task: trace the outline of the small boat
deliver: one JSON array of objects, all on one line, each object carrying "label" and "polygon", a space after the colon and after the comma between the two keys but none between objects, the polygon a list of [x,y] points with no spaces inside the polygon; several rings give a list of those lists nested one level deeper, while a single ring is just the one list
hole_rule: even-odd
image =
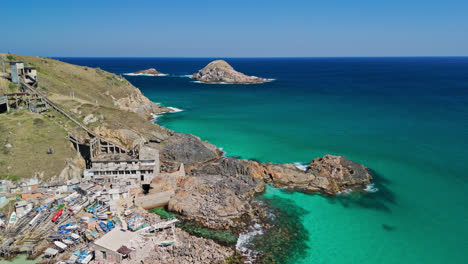
[{"label": "small boat", "polygon": [[118,217],[114,217],[113,219],[113,223],[114,222],[116,226],[121,227],[122,227],[122,223]]},{"label": "small boat", "polygon": [[14,225],[17,219],[16,214],[16,212],[13,212],[10,216],[9,223],[10,225]]},{"label": "small boat", "polygon": [[97,214],[96,217],[97,219],[102,220],[107,220],[108,219],[108,215],[106,214]]},{"label": "small boat", "polygon": [[109,230],[112,230],[114,227],[115,229],[115,227],[112,221],[110,219],[107,224]]},{"label": "small boat", "polygon": [[58,218],[62,215],[63,209],[60,209],[54,216],[51,220],[53,222],[57,221]]},{"label": "small boat", "polygon": [[109,230],[109,229],[107,225],[107,224],[101,221],[99,224],[99,225],[104,232],[108,232]]},{"label": "small boat", "polygon": [[81,261],[80,263],[82,264],[86,264],[90,262],[92,260],[93,256],[90,254],[88,255],[82,260]]},{"label": "small boat", "polygon": [[174,241],[162,241],[164,242],[160,242],[159,245],[161,247],[166,247],[171,245],[174,244]]}]

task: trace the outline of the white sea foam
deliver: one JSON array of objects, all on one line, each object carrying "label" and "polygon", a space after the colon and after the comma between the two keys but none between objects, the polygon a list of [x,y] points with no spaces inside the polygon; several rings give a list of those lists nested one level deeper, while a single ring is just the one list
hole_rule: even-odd
[{"label": "white sea foam", "polygon": [[151,113],[152,119],[151,121],[154,122],[162,115],[156,115],[158,114]]},{"label": "white sea foam", "polygon": [[219,84],[226,85],[231,85],[236,83],[217,82],[212,83],[210,82],[203,82],[196,80],[198,81],[192,81],[192,83],[199,83],[204,84],[215,85]]},{"label": "white sea foam", "polygon": [[364,190],[367,192],[372,193],[374,193],[378,191],[378,188],[374,186],[376,185],[373,183],[369,184],[368,184]]},{"label": "white sea foam", "polygon": [[[167,108],[172,110],[172,112],[169,112],[158,114],[151,113],[152,119],[151,121],[154,122],[156,122],[158,118],[165,114],[170,113],[174,113],[181,112],[184,110],[174,107],[167,107]],[[155,104],[160,104],[158,103],[157,103]]]},{"label": "white sea foam", "polygon": [[158,77],[169,76],[169,74],[150,74],[134,73],[125,73],[122,75],[133,76],[153,76]]},{"label": "white sea foam", "polygon": [[263,234],[262,226],[254,221],[254,224],[248,228],[248,231],[244,233],[239,234],[239,236],[236,245],[236,249],[240,252],[241,252],[243,256],[247,257],[248,261],[244,263],[253,263],[257,254],[258,253],[248,248],[247,247],[248,243],[250,242],[253,237]]},{"label": "white sea foam", "polygon": [[348,195],[352,193],[353,191],[353,189],[349,188],[342,191],[340,191],[336,194],[339,195]]},{"label": "white sea foam", "polygon": [[[196,80],[198,81],[191,81],[194,83],[210,84],[214,85],[218,84],[231,85],[245,85],[262,84],[260,83],[234,83],[218,82],[203,82]],[[266,81],[262,83],[265,83],[274,81],[277,79],[266,79]]]},{"label": "white sea foam", "polygon": [[293,164],[299,169],[306,172],[307,170],[307,164],[306,164],[299,162],[294,162]]},{"label": "white sea foam", "polygon": [[181,112],[184,110],[174,107],[167,107],[167,108],[172,110],[173,111],[169,113],[172,113]]}]

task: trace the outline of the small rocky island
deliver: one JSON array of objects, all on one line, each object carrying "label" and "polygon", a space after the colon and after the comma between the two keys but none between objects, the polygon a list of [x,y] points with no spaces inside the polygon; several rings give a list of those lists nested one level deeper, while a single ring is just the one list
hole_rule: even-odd
[{"label": "small rocky island", "polygon": [[224,60],[216,60],[211,62],[206,66],[202,69],[192,75],[192,78],[204,83],[219,83],[242,84],[247,84],[262,83],[267,82],[272,80],[253,76],[248,76],[244,74],[237,71]]},{"label": "small rocky island", "polygon": [[142,70],[132,73],[135,75],[153,75],[158,76],[156,75],[161,75],[162,73],[158,71],[154,68],[148,68],[150,69]]}]

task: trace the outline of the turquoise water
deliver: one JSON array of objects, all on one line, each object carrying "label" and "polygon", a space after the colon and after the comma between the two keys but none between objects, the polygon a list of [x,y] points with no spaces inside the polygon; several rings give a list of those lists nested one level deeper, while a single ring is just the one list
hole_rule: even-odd
[{"label": "turquoise water", "polygon": [[[273,82],[259,85],[212,85],[192,83],[190,79],[176,76],[193,73],[211,59],[63,59],[74,63],[99,67],[118,73],[132,72],[152,66],[163,72],[175,74],[168,77],[126,77],[151,99],[164,105],[182,108],[183,112],[164,115],[157,120],[160,124],[177,131],[194,134],[224,149],[228,155],[274,162],[306,162],[328,153],[345,156],[371,168],[375,176],[376,193],[353,193],[332,198],[323,196],[289,192],[269,187],[264,195],[271,206],[281,212],[276,229],[256,238],[258,248],[270,251],[278,263],[468,263],[468,197],[467,193],[468,127],[468,58],[351,58],[347,59],[234,59],[229,61],[234,67],[246,73],[277,79]],[[298,231],[290,237],[281,239],[285,228],[290,232]],[[293,221],[280,220],[284,216]]]},{"label": "turquoise water", "polygon": [[2,260],[0,260],[0,264],[33,264],[38,262],[39,260],[40,259],[34,260],[29,260],[27,259],[27,255],[23,254],[24,255],[18,255],[17,257],[10,261]]}]

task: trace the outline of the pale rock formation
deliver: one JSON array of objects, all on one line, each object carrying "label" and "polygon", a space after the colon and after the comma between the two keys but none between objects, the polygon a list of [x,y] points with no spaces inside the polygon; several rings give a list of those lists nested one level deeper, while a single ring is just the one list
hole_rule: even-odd
[{"label": "pale rock formation", "polygon": [[193,78],[205,83],[221,83],[244,84],[261,83],[269,81],[268,79],[256,77],[257,76],[248,76],[233,69],[226,61],[222,60],[216,60],[211,62],[206,66],[202,69],[192,75],[192,79]]}]

